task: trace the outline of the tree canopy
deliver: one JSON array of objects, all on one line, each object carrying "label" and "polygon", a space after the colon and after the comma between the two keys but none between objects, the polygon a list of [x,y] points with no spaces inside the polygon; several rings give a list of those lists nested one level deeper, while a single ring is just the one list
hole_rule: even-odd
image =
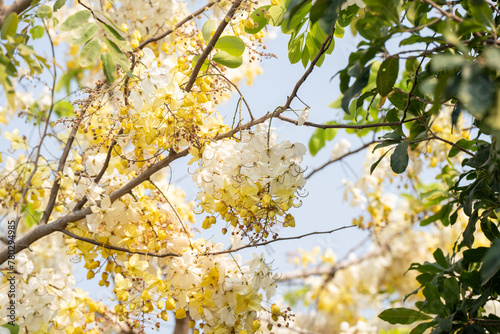
[{"label": "tree canopy", "polygon": [[[362,0],[217,0],[195,4],[174,0],[35,1],[19,0],[6,4],[0,0],[0,83],[3,93],[0,117],[2,135],[11,145],[0,149],[0,270],[0,333],[141,333],[163,331],[173,322],[175,334],[194,333],[454,333],[477,334],[500,332],[500,243],[499,239],[500,177],[500,63],[498,3],[487,0],[434,1]],[[344,199],[360,214],[325,232],[310,222],[309,233],[285,237],[282,233],[304,222],[295,219],[311,177],[332,178],[331,166],[361,152],[366,154],[357,179],[344,179]],[[298,249],[290,258],[296,270],[276,273],[270,257],[263,254],[244,259],[242,251],[337,231],[350,227],[366,230],[368,237],[339,258],[331,248]],[[332,121],[315,122],[315,110],[299,97],[300,88],[311,83],[310,74],[329,61],[336,45],[347,38],[359,43],[348,55],[347,66],[329,74],[339,84],[340,96],[332,97]],[[301,63],[293,88],[280,104],[256,113],[240,89],[260,73],[260,62]],[[75,265],[86,269],[86,277],[109,289],[111,298],[103,303],[76,285]],[[288,39],[288,60],[276,60],[266,49],[270,30]],[[272,125],[311,128],[308,144],[279,138]],[[190,174],[198,195],[192,201],[171,180],[171,170],[175,168]],[[307,168],[303,158],[325,150],[331,143],[332,154],[316,168]],[[219,106],[232,98],[237,103],[232,115],[223,115]],[[220,231],[219,237],[205,238],[199,230]]]}]

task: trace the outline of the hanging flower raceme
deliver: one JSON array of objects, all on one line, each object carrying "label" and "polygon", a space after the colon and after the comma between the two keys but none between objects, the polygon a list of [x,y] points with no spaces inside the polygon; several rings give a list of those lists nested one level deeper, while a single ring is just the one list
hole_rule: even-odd
[{"label": "hanging flower raceme", "polygon": [[209,144],[200,149],[195,148],[190,151],[195,160],[199,160],[199,167],[193,175],[193,179],[202,190],[198,194],[201,209],[212,215],[206,217],[203,223],[203,228],[208,228],[216,222],[216,218],[220,217],[231,225],[236,226],[253,240],[263,239],[273,232],[272,227],[279,223],[285,227],[289,226],[294,227],[295,223],[293,216],[288,212],[291,208],[300,204],[300,191],[305,184],[302,167],[299,165],[306,150],[304,145],[287,141],[277,142],[277,135],[268,130],[267,125],[262,125],[252,132],[246,132],[238,139],[227,139]]}]

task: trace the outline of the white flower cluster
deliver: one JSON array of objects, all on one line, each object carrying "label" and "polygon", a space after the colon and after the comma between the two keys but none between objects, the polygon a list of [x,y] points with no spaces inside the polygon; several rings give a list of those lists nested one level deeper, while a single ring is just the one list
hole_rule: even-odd
[{"label": "white flower cluster", "polygon": [[[75,279],[72,273],[72,267],[68,256],[60,250],[65,247],[64,242],[60,235],[53,234],[45,238],[43,244],[37,243],[31,246],[30,259],[24,251],[16,255],[15,296],[15,306],[16,318],[15,323],[19,325],[22,332],[37,333],[71,333],[64,329],[87,328],[88,324],[87,317],[89,308],[103,311],[104,307],[101,303],[97,303],[87,297],[87,293],[79,289],[75,289]],[[0,323],[6,323],[12,320],[8,318],[9,292],[10,284],[4,274],[0,283]],[[104,333],[110,333],[112,329],[103,327]]]},{"label": "white flower cluster", "polygon": [[[172,259],[163,272],[167,282],[172,282],[172,295],[176,301],[175,308],[187,310],[194,320],[202,320],[204,324],[204,332],[211,333],[215,330],[228,333],[232,330],[240,331],[244,329],[251,333],[256,332],[253,323],[257,318],[263,301],[268,301],[275,293],[275,286],[276,274],[272,274],[270,267],[265,262],[263,256],[254,254],[253,258],[244,265],[239,256],[232,258],[225,255],[214,257],[193,256],[192,252],[187,252],[180,258]],[[265,298],[261,295],[265,291]],[[215,247],[221,248],[222,244]]]},{"label": "white flower cluster", "polygon": [[[200,154],[199,168],[194,172],[193,179],[202,190],[198,194],[198,199],[203,210],[210,214],[218,213],[221,218],[244,231],[252,229],[257,233],[270,233],[269,228],[276,223],[278,217],[285,216],[284,226],[294,226],[293,217],[286,213],[289,209],[297,204],[298,192],[306,184],[303,175],[303,170],[299,165],[306,150],[304,145],[287,141],[277,142],[277,136],[272,131],[268,131],[267,125],[257,126],[255,132],[245,132],[240,140],[226,139],[206,145]],[[204,223],[204,228],[210,227],[215,221],[215,217],[209,217]]]}]

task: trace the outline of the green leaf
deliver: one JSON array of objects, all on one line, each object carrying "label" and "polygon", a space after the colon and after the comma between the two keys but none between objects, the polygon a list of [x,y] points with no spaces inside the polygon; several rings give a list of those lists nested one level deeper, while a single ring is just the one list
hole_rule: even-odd
[{"label": "green leaf", "polygon": [[443,285],[444,291],[442,295],[448,307],[448,309],[452,310],[454,306],[454,305],[460,301],[460,287],[458,282],[456,278],[454,277],[449,277],[444,280]]},{"label": "green leaf", "polygon": [[[474,140],[470,140],[470,141],[463,138],[454,143],[456,144],[456,145],[463,148],[467,150],[471,148],[474,144],[475,142]],[[452,147],[449,152],[448,157],[453,157],[463,151],[460,150],[456,147]]]},{"label": "green leaf", "polygon": [[500,269],[500,239],[496,239],[493,243],[491,247],[487,252],[484,258],[482,267],[480,271],[481,273],[482,285],[486,284]]},{"label": "green leaf", "polygon": [[281,31],[286,34],[290,33],[297,28],[297,31],[301,27],[305,20],[304,19],[310,11],[311,7],[311,0],[299,0],[300,4],[292,8],[292,2],[284,16],[284,21],[281,25]]},{"label": "green leaf", "polygon": [[212,60],[216,62],[229,68],[236,68],[240,66],[241,65],[243,61],[241,56],[237,57],[235,57],[229,54],[224,51],[218,51],[214,56]]},{"label": "green leaf", "polygon": [[215,31],[216,27],[216,23],[212,20],[207,20],[204,24],[202,28],[202,34],[203,38],[207,43],[210,41],[212,32]]},{"label": "green leaf", "polygon": [[22,207],[22,212],[26,222],[27,227],[30,228],[33,226],[37,225],[41,218],[42,214],[42,212],[37,212],[33,207],[31,203],[28,203],[28,204]]},{"label": "green leaf", "polygon": [[103,69],[107,82],[111,84],[112,83],[116,80],[117,76],[117,71],[115,63],[110,53],[109,52],[105,52],[101,54],[101,60],[103,68]]},{"label": "green leaf", "polygon": [[60,28],[63,31],[70,31],[79,27],[85,23],[87,22],[87,21],[90,17],[90,11],[86,10],[82,10],[72,15],[65,20],[62,24]]},{"label": "green leaf", "polygon": [[481,230],[486,237],[492,242],[499,238],[500,238],[500,232],[497,227],[495,223],[494,223],[489,219],[483,219],[480,224],[481,228]]},{"label": "green leaf", "polygon": [[494,29],[496,29],[495,24],[493,20],[493,11],[485,0],[479,0],[477,1],[471,1],[469,8],[472,15],[476,20],[478,22],[485,24]]},{"label": "green leaf", "polygon": [[39,39],[39,38],[43,37],[45,30],[42,26],[33,26],[29,31],[33,39]]},{"label": "green leaf", "polygon": [[437,263],[444,268],[448,268],[449,266],[449,265],[448,261],[444,255],[443,251],[439,248],[434,251],[433,256]]},{"label": "green leaf", "polygon": [[409,159],[408,150],[409,142],[405,140],[398,144],[395,149],[392,155],[391,154],[390,164],[392,169],[395,173],[399,174],[403,173],[406,169],[408,165]]},{"label": "green leaf", "polygon": [[68,117],[72,115],[73,115],[73,109],[74,111],[73,105],[68,101],[62,100],[57,102],[54,106],[54,111],[58,116],[59,117]]},{"label": "green leaf", "polygon": [[253,12],[250,14],[250,18],[255,22],[254,28],[249,28],[245,26],[244,28],[245,32],[249,33],[250,34],[255,34],[259,32],[261,30],[268,24],[269,20],[269,19],[266,18],[266,14],[268,10],[271,6],[267,5],[268,6],[263,6],[258,8]]},{"label": "green leaf", "polygon": [[292,41],[291,45],[289,46],[288,55],[289,61],[293,64],[294,64],[300,61],[302,57],[302,50],[304,43],[304,33],[301,33],[296,39]]},{"label": "green leaf", "polygon": [[369,79],[371,65],[369,65],[363,69],[360,74],[357,78],[353,85],[346,90],[342,99],[342,107],[345,112],[349,115],[349,105],[352,98],[360,94],[367,84]]},{"label": "green leaf", "polygon": [[301,58],[304,68],[306,68],[309,61],[310,56],[309,53],[309,49],[308,47],[304,47]]},{"label": "green leaf", "polygon": [[[334,139],[336,135],[338,130],[334,128],[328,128],[324,130],[322,129],[316,129],[316,130],[311,137],[309,141],[309,150],[312,156],[315,156],[319,150],[325,146],[326,141],[330,141]],[[333,125],[338,124],[334,121],[330,121],[325,123],[327,125]]]},{"label": "green leaf", "polygon": [[105,23],[101,23],[101,27],[105,30],[107,34],[118,46],[127,51],[132,51],[132,49],[129,44],[127,44],[126,40],[116,29],[109,25]]},{"label": "green leaf", "polygon": [[447,332],[451,332],[453,321],[455,314],[455,312],[447,317],[438,321],[439,322],[439,326],[443,331]]},{"label": "green leaf", "polygon": [[[200,70],[203,71],[205,71],[209,69],[210,63],[208,59],[205,59],[204,64],[202,65]],[[192,61],[192,65],[193,69],[195,67],[197,62],[200,57],[201,56],[197,55],[193,57]]]},{"label": "green leaf", "polygon": [[49,6],[45,5],[43,5],[37,10],[36,15],[41,18],[51,18],[52,16],[52,10]]},{"label": "green leaf", "polygon": [[84,24],[74,31],[70,40],[70,45],[75,46],[75,45],[79,45],[85,43],[95,35],[98,30],[98,26],[94,23],[93,22],[89,22]]},{"label": "green leaf", "polygon": [[391,308],[393,309],[388,309],[384,311],[378,315],[379,318],[391,324],[411,324],[417,321],[429,320],[431,317],[423,313],[416,310],[404,308]]},{"label": "green leaf", "polygon": [[495,85],[490,79],[488,74],[477,64],[474,64],[470,66],[465,66],[462,70],[462,78],[458,90],[458,97],[465,107],[471,114],[480,119],[485,115],[493,104],[495,93]]},{"label": "green leaf", "polygon": [[437,324],[437,323],[433,321],[431,322],[421,323],[411,330],[410,334],[422,334],[429,328]]},{"label": "green leaf", "polygon": [[9,329],[11,334],[18,334],[20,329],[20,326],[18,324],[14,323],[14,325],[9,324],[11,323],[7,323],[1,326],[2,327]]},{"label": "green leaf", "polygon": [[215,48],[220,49],[225,52],[234,57],[240,57],[243,53],[245,49],[245,45],[241,38],[234,36],[223,36],[216,42],[215,47]]},{"label": "green leaf", "polygon": [[430,283],[427,283],[424,288],[422,292],[425,296],[426,300],[421,309],[425,312],[439,315],[443,318],[447,316],[446,312],[447,310],[444,304],[441,300],[441,295],[437,287]]},{"label": "green leaf", "polygon": [[53,12],[56,12],[57,11],[65,5],[66,0],[57,0],[54,4],[53,8]]},{"label": "green leaf", "polygon": [[490,47],[486,48],[485,48],[483,55],[487,65],[491,68],[495,69],[496,71],[500,70],[500,50],[496,48]]},{"label": "green leaf", "polygon": [[486,333],[485,329],[480,326],[477,325],[473,323],[467,326],[463,332],[465,334],[484,334]]},{"label": "green leaf", "polygon": [[356,5],[352,5],[350,6],[349,6],[345,9],[340,11],[338,15],[338,22],[341,27],[347,27],[352,21],[356,16],[360,8]]},{"label": "green leaf", "polygon": [[2,39],[7,39],[8,36],[13,37],[14,37],[16,33],[19,20],[18,17],[17,13],[13,12],[7,16],[7,17],[2,25],[0,35]]},{"label": "green leaf", "polygon": [[285,3],[286,5],[286,1],[281,1],[279,5],[269,7],[269,13],[270,17],[269,22],[272,26],[276,27],[280,26],[283,21],[286,10]]},{"label": "green leaf", "polygon": [[465,57],[459,54],[438,54],[433,56],[431,62],[431,66],[432,70],[436,72],[442,70],[453,69],[462,67],[467,61]]},{"label": "green leaf", "polygon": [[107,38],[105,38],[104,41],[108,48],[116,63],[121,66],[122,70],[127,73],[131,72],[130,71],[130,64],[128,58],[123,52],[114,42]]},{"label": "green leaf", "polygon": [[83,70],[80,68],[76,68],[76,69],[68,71],[61,76],[60,77],[55,88],[56,92],[60,91],[64,87],[68,93],[69,93],[71,89],[70,85],[72,80],[77,80],[77,75]]},{"label": "green leaf", "polygon": [[382,160],[389,152],[388,150],[387,152],[385,152],[375,163],[374,162],[370,168],[370,176]]},{"label": "green leaf", "polygon": [[102,47],[101,42],[99,38],[93,38],[85,44],[82,48],[80,52],[79,59],[80,66],[84,67],[88,67],[95,64],[96,61],[102,49]]},{"label": "green leaf", "polygon": [[376,81],[377,85],[377,89],[379,93],[382,97],[387,96],[392,90],[398,76],[399,68],[399,58],[387,58],[381,65],[378,71]]}]

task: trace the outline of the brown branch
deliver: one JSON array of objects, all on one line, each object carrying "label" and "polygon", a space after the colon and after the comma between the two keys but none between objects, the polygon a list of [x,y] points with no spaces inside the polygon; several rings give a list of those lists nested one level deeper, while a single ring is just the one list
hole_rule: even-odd
[{"label": "brown branch", "polygon": [[[53,81],[51,95],[51,103],[49,111],[46,120],[45,126],[42,134],[40,140],[35,157],[33,170],[30,175],[23,190],[22,196],[19,204],[18,209],[21,209],[25,202],[25,198],[32,180],[38,168],[38,163],[41,156],[41,151],[43,143],[47,135],[49,124],[50,126],[50,118],[53,112],[54,108],[54,101],[55,89],[57,81],[57,75],[54,44],[50,34],[45,24],[45,21],[43,21],[44,27],[47,32],[48,37],[51,45],[52,56],[53,60]],[[17,231],[18,224],[20,220],[20,215],[18,212],[18,217],[16,221],[14,230]]]},{"label": "brown branch", "polygon": [[20,14],[31,6],[32,0],[17,0],[9,6],[5,6],[2,1],[0,8],[0,28],[2,27],[8,15],[12,14],[10,13],[15,13]]},{"label": "brown branch", "polygon": [[494,5],[491,1],[487,0],[484,1],[498,13],[500,14],[500,11],[497,6]]},{"label": "brown branch", "polygon": [[[225,138],[231,137],[235,134],[239,132],[250,128],[258,124],[260,124],[273,117],[279,117],[281,113],[285,111],[289,108],[291,103],[295,97],[301,85],[302,85],[313,70],[315,65],[321,57],[326,51],[332,40],[332,35],[328,35],[322,45],[318,53],[311,63],[306,71],[297,82],[295,85],[291,95],[287,99],[285,105],[279,107],[273,112],[268,112],[263,116],[259,118],[238,126],[227,132],[214,137],[213,140],[219,140]],[[293,123],[297,124],[296,121],[288,119]]]},{"label": "brown branch", "polygon": [[172,334],[188,334],[189,332],[189,323],[191,319],[191,318],[188,313],[187,316],[185,318],[181,319],[175,319],[175,324],[174,333]]},{"label": "brown branch", "polygon": [[[56,173],[56,178],[52,187],[48,203],[39,224],[45,224],[48,220],[52,212],[57,196],[60,186],[60,174],[63,170],[70,150],[78,128],[73,128],[72,132],[69,138],[62,155]],[[45,131],[40,143],[40,147],[42,146],[43,140],[46,135],[48,127],[50,123],[50,117],[54,109],[54,99],[55,89],[57,78],[55,55],[55,50],[53,41],[44,21],[44,26],[48,36],[51,46],[52,53],[53,59],[53,66],[54,74],[52,92],[52,98],[50,110],[47,117]]]},{"label": "brown branch", "polygon": [[[27,248],[33,243],[42,238],[55,232],[64,230],[69,223],[78,221],[92,213],[91,207],[80,210],[75,210],[51,223],[40,225],[26,233],[23,237],[16,242],[16,247],[15,252],[16,254]],[[271,113],[269,112],[265,115],[259,118],[237,127],[225,133],[215,136],[212,140],[218,140],[231,137],[238,132],[264,122],[272,117],[277,113],[282,113],[287,109],[295,97],[298,90],[302,84],[311,72],[319,59],[327,49],[330,42],[333,36],[329,35],[324,41],[320,50],[315,58],[311,63],[308,69],[296,84],[291,95],[288,98],[284,106],[279,108],[276,112]],[[188,148],[181,151],[172,153],[164,159],[147,168],[144,172],[110,195],[111,203],[128,193],[143,182],[148,180],[150,176],[168,165],[173,161],[188,155]],[[0,264],[3,264],[8,258],[8,250],[4,249],[0,254]],[[214,255],[226,253],[239,250],[244,248],[260,246],[260,245],[245,246],[236,250],[207,254],[205,255]],[[334,230],[327,232],[315,232],[311,234],[332,233]],[[287,240],[291,238],[283,238],[270,241]],[[70,136],[69,140],[73,140],[75,136]],[[303,237],[302,236],[290,239],[297,239]],[[267,242],[262,244],[263,246],[271,242]],[[65,148],[65,152],[70,149]]]},{"label": "brown branch", "polygon": [[427,138],[421,139],[415,141],[411,141],[410,144],[414,144],[426,141],[434,140],[438,140],[448,144],[465,153],[472,157],[476,157],[477,156],[473,153],[467,150],[452,142],[438,136],[431,132],[432,136]]},{"label": "brown branch", "polygon": [[48,203],[41,219],[38,225],[43,225],[47,223],[54,207],[60,187],[61,183],[60,179],[61,175],[59,175],[63,172],[65,164],[72,146],[72,144],[75,139],[76,133],[81,122],[80,120],[73,128],[67,142],[63,152],[59,161],[58,167],[56,173],[56,178],[50,192]]},{"label": "brown branch", "polygon": [[[93,182],[97,184],[100,181],[108,167],[112,154],[113,149],[116,144],[116,140],[113,140],[108,150],[106,158],[102,167],[98,175],[94,178]],[[82,198],[81,198],[73,209],[73,211],[77,211],[81,209],[84,206],[88,199],[87,199],[86,195]],[[123,130],[118,131],[118,135],[122,134]]]},{"label": "brown branch", "polygon": [[424,0],[422,1],[426,2],[439,11],[440,13],[444,15],[450,19],[452,19],[460,23],[464,20],[460,18],[451,13],[446,11],[440,6],[433,1],[431,0]]},{"label": "brown branch", "polygon": [[[407,111],[409,108],[411,102],[411,98],[414,91],[416,87],[418,78],[418,73],[426,56],[425,54],[420,61],[418,66],[415,71],[413,83],[412,87],[409,93],[408,92],[408,97],[406,105],[403,111],[402,121],[406,120]],[[427,44],[426,48],[424,52],[427,51],[430,44]]]},{"label": "brown branch", "polygon": [[150,43],[155,42],[167,36],[180,27],[197,16],[201,14],[209,8],[223,0],[214,0],[216,1],[211,1],[207,4],[201,8],[194,12],[190,14],[174,25],[174,27],[166,31],[148,38],[139,44],[139,45],[135,51],[139,49],[143,49],[143,48]]},{"label": "brown branch", "polygon": [[153,253],[142,251],[132,251],[128,249],[102,243],[95,240],[79,236],[67,230],[63,229],[61,232],[75,239],[82,241],[104,248],[121,252],[135,254],[161,258],[166,257],[180,257],[180,255],[175,253],[169,253],[161,254]]},{"label": "brown branch", "polygon": [[228,23],[229,23],[232,17],[242,2],[242,0],[235,0],[235,1],[222,21],[219,25],[214,34],[210,40],[207,46],[202,53],[199,58],[184,89],[186,92],[190,92],[194,84],[199,72],[205,61],[214,47]]},{"label": "brown branch", "polygon": [[291,94],[288,98],[286,103],[281,109],[280,114],[289,108],[294,98],[295,98],[300,87],[302,85],[313,70],[316,64],[326,51],[330,45],[333,39],[332,35],[328,35],[322,44],[320,49],[316,57],[312,60],[310,65],[306,71],[296,84]]},{"label": "brown branch", "polygon": [[[406,120],[397,122],[375,123],[357,125],[335,124],[319,124],[310,122],[306,122],[302,125],[323,129],[323,130],[328,129],[356,129],[361,130],[361,129],[382,127],[389,126],[398,126],[408,122],[410,122],[426,118],[427,116],[421,116],[410,119]],[[299,123],[295,120],[280,115],[275,118],[297,125]]]},{"label": "brown branch", "polygon": [[[313,232],[293,237],[287,237],[270,240],[261,243],[253,244],[249,244],[233,249],[224,250],[224,251],[200,253],[198,256],[214,256],[231,253],[237,252],[244,249],[249,248],[253,248],[268,245],[268,244],[280,241],[295,240],[313,235],[330,234],[344,229],[356,227],[354,226],[344,226],[342,227],[327,231]],[[183,254],[171,253],[166,253],[162,254],[143,251],[134,251],[124,248],[102,243],[95,240],[79,236],[62,228],[61,232],[69,236],[78,240],[82,241],[101,247],[108,249],[131,254],[135,254],[153,257],[157,258],[174,257],[181,257]]]},{"label": "brown branch", "polygon": [[[40,225],[26,233],[23,237],[16,242],[15,254],[16,254],[25,249],[38,240],[55,232],[64,230],[69,223],[78,221],[84,218],[88,215],[92,213],[90,206],[81,210],[73,211],[51,223]],[[149,179],[150,176],[168,165],[173,161],[187,155],[188,153],[188,149],[171,154],[164,159],[147,168],[144,172],[110,195],[111,203],[128,193],[137,186],[143,182]],[[7,249],[5,249],[0,252],[0,265],[4,263],[8,258],[9,254]]]},{"label": "brown branch", "polygon": [[309,174],[304,178],[308,180],[311,176],[320,171],[329,165],[341,160],[351,155],[359,152],[363,150],[373,144],[380,142],[381,141],[373,141],[371,142],[366,144],[362,146],[355,150],[349,152],[335,159],[329,161],[325,163],[321,166],[315,169]]}]

